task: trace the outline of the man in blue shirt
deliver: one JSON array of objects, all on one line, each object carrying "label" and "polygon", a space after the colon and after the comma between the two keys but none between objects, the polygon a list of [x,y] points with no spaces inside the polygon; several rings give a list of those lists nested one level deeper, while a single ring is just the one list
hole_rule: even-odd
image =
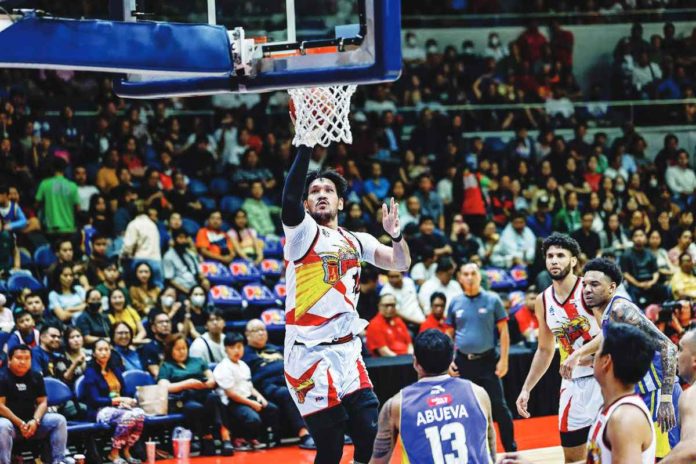
[{"label": "man in blue shirt", "polygon": [[[450,327],[447,334],[453,337],[456,347],[455,358],[451,368],[451,373],[470,380],[484,388],[490,397],[494,420],[498,423],[502,442],[506,451],[514,451],[517,447],[514,438],[512,416],[505,399],[501,379],[508,371],[509,334],[507,325],[508,317],[501,300],[495,293],[481,289],[481,275],[478,266],[472,262],[460,266],[457,278],[465,293],[453,299],[448,310],[447,323]],[[496,327],[500,338],[500,353],[499,357],[496,348]]]}]

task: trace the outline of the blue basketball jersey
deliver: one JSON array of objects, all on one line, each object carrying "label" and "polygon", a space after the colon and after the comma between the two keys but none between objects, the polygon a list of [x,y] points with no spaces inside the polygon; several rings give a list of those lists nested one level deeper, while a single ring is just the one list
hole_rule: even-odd
[{"label": "blue basketball jersey", "polygon": [[488,445],[488,430],[487,419],[469,381],[445,375],[422,379],[414,384],[402,389],[400,431],[403,450],[403,463],[424,464],[488,464],[492,462]]}]

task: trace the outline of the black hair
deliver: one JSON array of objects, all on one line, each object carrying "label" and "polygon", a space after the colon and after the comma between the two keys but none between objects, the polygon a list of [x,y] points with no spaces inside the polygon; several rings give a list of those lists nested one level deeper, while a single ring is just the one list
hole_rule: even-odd
[{"label": "black hair", "polygon": [[569,251],[573,257],[579,256],[581,252],[578,242],[573,238],[566,234],[554,232],[543,241],[542,248],[543,255],[546,256],[547,251],[552,245]]},{"label": "black hair", "polygon": [[614,376],[625,385],[634,384],[641,380],[650,367],[657,347],[656,343],[643,331],[632,325],[621,323],[610,323],[603,328],[604,335],[601,356],[610,355],[612,359]]},{"label": "black hair", "polygon": [[224,314],[221,310],[217,309],[213,309],[207,313],[206,322],[207,323],[210,319],[214,317],[217,318],[225,320],[224,319]]},{"label": "black hair", "polygon": [[442,257],[437,261],[436,272],[436,273],[448,271],[452,270],[454,267],[454,263],[451,258],[447,257]]},{"label": "black hair", "polygon": [[43,326],[42,327],[39,333],[41,337],[41,335],[43,335],[49,331],[47,330],[54,329],[55,329],[61,332],[61,336],[62,336],[62,332],[58,326],[53,324],[47,324]]},{"label": "black hair", "polygon": [[15,321],[19,321],[19,320],[27,315],[29,315],[33,320],[33,315],[28,311],[25,309],[21,309],[14,314],[14,319]]},{"label": "black hair", "polygon": [[445,294],[441,292],[435,292],[431,294],[430,299],[430,304],[432,305],[435,299],[440,299],[444,301],[446,305],[447,299],[447,298]]},{"label": "black hair", "polygon": [[20,345],[16,345],[11,348],[10,349],[8,353],[8,359],[12,358],[15,352],[20,351],[25,351],[30,353],[31,356],[32,351],[30,347],[25,344],[18,344]]},{"label": "black hair", "polygon": [[379,271],[373,266],[368,264],[364,264],[361,269],[360,280],[362,282],[369,282],[376,281],[379,275]]},{"label": "black hair", "polygon": [[338,198],[343,198],[348,187],[346,179],[336,171],[331,169],[320,171],[317,170],[310,172],[306,178],[304,195],[304,199],[306,199],[308,194],[310,185],[316,180],[322,178],[328,179],[334,184]]},{"label": "black hair", "polygon": [[587,273],[589,271],[597,271],[606,275],[612,282],[616,283],[617,286],[620,285],[623,279],[622,273],[620,267],[615,262],[603,257],[595,258],[591,260],[584,266],[583,273]]},{"label": "black hair", "polygon": [[418,224],[420,226],[426,222],[426,221],[435,222],[434,218],[432,216],[424,214],[425,215],[421,215]]},{"label": "black hair", "polygon": [[230,332],[225,335],[224,342],[224,346],[226,347],[230,347],[235,345],[239,343],[244,344],[245,340],[243,335],[239,333],[235,332]]},{"label": "black hair", "polygon": [[454,347],[452,339],[448,336],[440,331],[435,329],[428,329],[417,336],[414,341],[414,355],[418,363],[428,375],[436,375],[445,373],[448,369],[453,359]]},{"label": "black hair", "polygon": [[636,227],[631,233],[631,237],[632,239],[635,234],[635,233],[639,231],[643,232],[643,234],[647,235],[645,228],[641,227]]},{"label": "black hair", "polygon": [[53,249],[54,253],[58,253],[60,249],[61,245],[67,242],[71,244],[72,247],[73,245],[73,252],[75,247],[74,246],[73,241],[69,238],[60,238],[54,242],[53,245]]},{"label": "black hair", "polygon": [[5,184],[0,184],[0,194],[5,194],[5,195],[9,194],[9,187]]}]

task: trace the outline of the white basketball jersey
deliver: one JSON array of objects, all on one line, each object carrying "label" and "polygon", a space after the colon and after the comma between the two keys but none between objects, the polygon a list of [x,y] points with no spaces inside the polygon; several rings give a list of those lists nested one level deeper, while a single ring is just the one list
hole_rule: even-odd
[{"label": "white basketball jersey", "polygon": [[285,227],[286,241],[284,252],[286,263],[286,290],[287,294],[285,306],[286,324],[286,347],[298,342],[311,346],[352,334],[357,335],[363,331],[368,322],[359,318],[356,308],[360,291],[360,264],[363,260],[374,264],[374,253],[379,243],[372,235],[361,233],[352,233],[340,228],[336,230],[319,225],[307,214],[302,223],[294,228]]},{"label": "white basketball jersey", "polygon": [[629,395],[621,398],[608,407],[602,409],[599,413],[595,422],[590,429],[590,435],[588,439],[588,451],[586,464],[608,464],[612,463],[612,450],[605,441],[605,432],[606,426],[613,412],[620,406],[627,404],[633,405],[641,410],[645,415],[646,420],[650,425],[652,433],[652,440],[650,445],[646,450],[641,453],[641,459],[640,464],[654,464],[656,451],[656,439],[654,426],[651,417],[650,413],[642,399],[636,395]]},{"label": "white basketball jersey", "polygon": [[[544,305],[546,322],[558,342],[562,362],[572,353],[594,338],[599,333],[600,328],[593,314],[586,309],[582,294],[583,288],[582,279],[578,277],[572,291],[564,302],[559,302],[554,293],[553,285],[549,286],[542,294],[542,300]],[[589,366],[576,366],[573,372],[573,378],[589,376],[593,375],[593,369]]]}]

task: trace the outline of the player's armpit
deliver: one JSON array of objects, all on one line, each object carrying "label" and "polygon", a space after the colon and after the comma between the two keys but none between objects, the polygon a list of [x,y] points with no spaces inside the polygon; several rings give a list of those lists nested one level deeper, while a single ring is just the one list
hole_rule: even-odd
[{"label": "player's armpit", "polygon": [[393,418],[399,418],[398,410],[394,413],[398,408],[398,400],[399,394],[391,398],[385,402],[379,415],[378,422],[378,429],[373,448],[373,453],[369,464],[388,464],[391,458],[397,438],[398,432],[397,426]]}]

